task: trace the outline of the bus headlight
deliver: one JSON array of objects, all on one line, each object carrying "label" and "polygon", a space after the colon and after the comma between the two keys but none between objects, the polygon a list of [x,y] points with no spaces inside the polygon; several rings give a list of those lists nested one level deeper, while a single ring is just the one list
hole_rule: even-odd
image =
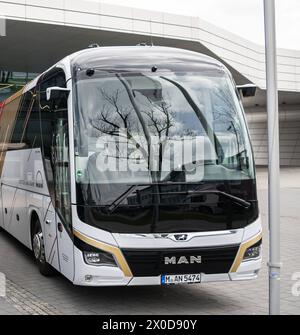
[{"label": "bus headlight", "polygon": [[108,266],[117,267],[117,265],[113,256],[113,255],[110,254],[104,251],[94,252],[90,252],[84,251],[83,253],[85,262],[89,265],[100,266]]},{"label": "bus headlight", "polygon": [[245,253],[244,258],[243,260],[246,261],[250,260],[257,259],[261,256],[262,244],[261,240],[259,243],[247,249]]}]

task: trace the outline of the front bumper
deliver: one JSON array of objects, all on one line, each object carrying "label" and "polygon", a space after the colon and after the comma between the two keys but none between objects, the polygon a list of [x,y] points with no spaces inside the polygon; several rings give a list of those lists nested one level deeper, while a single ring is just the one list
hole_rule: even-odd
[{"label": "front bumper", "polygon": [[[124,277],[121,271],[116,268],[103,268],[99,274],[97,271],[91,271],[91,267],[84,264],[83,265],[78,272],[73,284],[81,286],[92,286],[96,287],[101,286],[154,286],[161,285],[161,276],[135,277]],[[262,259],[259,259],[254,261],[250,261],[241,264],[239,271],[235,273],[213,274],[206,274],[202,273],[201,278],[201,283],[204,283],[238,281],[254,280],[258,278],[258,274],[261,267]]]},{"label": "front bumper", "polygon": [[[136,286],[161,285],[161,275],[166,274],[188,274],[201,273],[201,283],[248,280],[256,279],[261,266],[262,258],[251,260],[243,261],[243,257],[246,250],[260,241],[262,237],[260,220],[257,221],[245,229],[222,233],[218,232],[215,234],[211,233],[191,234],[191,238],[184,242],[179,242],[167,237],[146,235],[136,236],[113,236],[116,242],[114,246],[100,241],[104,239],[100,237],[95,236],[96,230],[93,233],[90,229],[88,234],[76,231],[74,232],[77,237],[83,239],[95,247],[112,253],[117,261],[119,267],[97,266],[87,265],[83,259],[82,251],[75,247],[74,248],[75,271],[74,284],[84,286]],[[170,254],[175,253],[179,255],[181,252],[191,254],[204,254],[204,259],[203,264],[198,266],[193,267],[183,264],[181,268],[178,264],[174,269],[166,270],[166,267],[161,267],[161,254]],[[211,253],[214,250],[226,250],[212,257],[213,253],[206,255],[203,250],[209,249]],[[215,266],[206,266],[205,261],[214,263]],[[139,257],[136,257],[136,250],[140,252]],[[130,259],[129,252],[133,257],[134,262]],[[156,252],[158,259],[154,258]],[[139,271],[139,267],[145,269]],[[150,268],[144,265],[151,265]],[[231,253],[235,250],[234,254]]]}]

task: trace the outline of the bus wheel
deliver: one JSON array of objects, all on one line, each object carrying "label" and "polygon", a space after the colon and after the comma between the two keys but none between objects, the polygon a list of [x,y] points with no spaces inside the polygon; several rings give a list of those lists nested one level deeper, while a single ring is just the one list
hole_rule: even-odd
[{"label": "bus wheel", "polygon": [[32,234],[32,247],[34,256],[39,268],[40,273],[45,276],[48,277],[54,275],[55,271],[54,270],[49,263],[47,263],[45,255],[44,241],[41,226],[39,220],[37,220],[33,226],[34,230]]}]

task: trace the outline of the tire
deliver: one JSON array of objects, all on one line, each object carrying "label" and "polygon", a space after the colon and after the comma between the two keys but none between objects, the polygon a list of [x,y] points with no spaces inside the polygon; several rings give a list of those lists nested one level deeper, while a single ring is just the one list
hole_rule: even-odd
[{"label": "tire", "polygon": [[33,254],[38,267],[41,274],[46,277],[50,277],[54,275],[55,271],[49,263],[47,263],[45,256],[44,240],[41,225],[38,219],[37,218],[33,225],[32,237],[31,238]]}]

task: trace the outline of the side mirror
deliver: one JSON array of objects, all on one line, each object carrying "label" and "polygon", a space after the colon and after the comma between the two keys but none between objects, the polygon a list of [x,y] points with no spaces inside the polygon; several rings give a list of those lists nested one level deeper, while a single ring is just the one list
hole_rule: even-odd
[{"label": "side mirror", "polygon": [[65,97],[67,98],[70,92],[70,90],[66,88],[56,87],[48,87],[46,91],[46,98],[48,102],[51,99],[55,100],[60,98]]},{"label": "side mirror", "polygon": [[238,85],[237,88],[241,95],[246,98],[247,97],[254,97],[256,94],[256,89],[257,89],[256,85],[252,84],[248,84],[244,85]]}]

